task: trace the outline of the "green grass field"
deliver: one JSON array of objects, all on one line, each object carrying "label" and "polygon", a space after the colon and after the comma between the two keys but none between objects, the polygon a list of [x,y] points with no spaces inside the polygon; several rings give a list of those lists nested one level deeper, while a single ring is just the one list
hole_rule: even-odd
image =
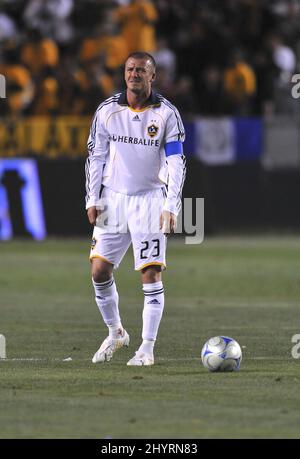
[{"label": "green grass field", "polygon": [[[120,306],[123,322],[131,336],[131,347],[119,351],[111,363],[93,365],[90,360],[105,335],[106,331],[93,298],[88,262],[89,240],[51,240],[41,243],[19,241],[0,244],[0,332],[7,337],[7,360],[0,362],[0,438],[174,438],[300,438],[300,359],[291,358],[292,336],[300,333],[300,237],[230,237],[208,239],[198,246],[187,246],[178,240],[170,241],[168,252],[168,269],[164,276],[166,305],[156,348],[156,364],[152,367],[127,367],[126,363],[140,343],[141,319],[143,300],[139,275],[132,268],[133,262],[131,250],[115,275],[120,295]],[[210,373],[201,364],[200,356],[202,345],[208,338],[220,334],[232,336],[243,346],[243,359],[240,372],[235,373]],[[62,361],[70,356],[73,361]]]}]

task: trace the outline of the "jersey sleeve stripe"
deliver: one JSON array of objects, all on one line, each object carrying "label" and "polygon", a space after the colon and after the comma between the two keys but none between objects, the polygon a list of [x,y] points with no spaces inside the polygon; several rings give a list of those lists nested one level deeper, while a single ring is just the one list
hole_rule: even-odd
[{"label": "jersey sleeve stripe", "polygon": [[93,155],[93,150],[95,146],[95,139],[97,120],[97,116],[99,111],[104,107],[108,105],[119,101],[120,94],[117,94],[107,99],[102,103],[99,105],[94,115],[91,128],[89,140],[87,146],[90,154]]},{"label": "jersey sleeve stripe", "polygon": [[169,108],[173,111],[176,117],[179,134],[178,135],[178,140],[180,140],[184,137],[185,133],[183,124],[178,113],[178,110],[168,101],[162,96],[160,95],[158,95],[160,101]]},{"label": "jersey sleeve stripe", "polygon": [[183,162],[183,168],[182,179],[178,195],[177,200],[178,198],[178,202],[177,206],[178,212],[180,211],[181,207],[181,201],[183,186],[185,181],[186,175],[186,159],[184,155],[183,154],[181,155]]},{"label": "jersey sleeve stripe", "polygon": [[90,195],[90,174],[89,169],[90,165],[90,161],[89,156],[86,160],[85,168],[86,182],[86,203],[88,202]]}]

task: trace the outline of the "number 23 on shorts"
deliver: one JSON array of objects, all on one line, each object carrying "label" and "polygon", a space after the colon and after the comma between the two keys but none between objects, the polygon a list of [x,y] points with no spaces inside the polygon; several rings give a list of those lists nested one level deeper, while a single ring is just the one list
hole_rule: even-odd
[{"label": "number 23 on shorts", "polygon": [[[149,242],[149,241],[142,241],[143,246],[144,246],[140,251],[140,258],[143,259],[147,259],[148,257],[147,251],[148,251],[150,243]],[[160,243],[159,239],[154,239],[150,241],[153,243],[154,243],[152,257],[158,257],[160,254]]]}]

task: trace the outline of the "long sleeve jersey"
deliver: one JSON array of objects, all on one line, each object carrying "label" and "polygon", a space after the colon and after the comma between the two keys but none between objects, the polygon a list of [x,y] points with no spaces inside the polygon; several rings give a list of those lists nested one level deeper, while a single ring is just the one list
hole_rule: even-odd
[{"label": "long sleeve jersey", "polygon": [[178,111],[168,100],[158,94],[152,93],[143,109],[136,110],[128,106],[125,92],[114,95],[100,104],[95,113],[88,138],[88,149],[89,155],[86,161],[86,208],[96,205],[99,199],[100,190],[103,185],[117,192],[129,195],[141,194],[154,189],[165,187],[166,191],[165,209],[177,215],[180,211],[182,190],[185,178],[185,160],[182,146],[185,136],[183,124]]}]

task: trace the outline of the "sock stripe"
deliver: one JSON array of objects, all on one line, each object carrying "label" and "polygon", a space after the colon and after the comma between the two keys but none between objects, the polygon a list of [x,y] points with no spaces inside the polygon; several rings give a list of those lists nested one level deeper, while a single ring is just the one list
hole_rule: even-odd
[{"label": "sock stripe", "polygon": [[93,281],[95,285],[102,286],[107,284],[114,280],[114,278],[110,278],[112,279],[108,279],[107,281],[101,282],[97,282]]},{"label": "sock stripe", "polygon": [[164,288],[158,290],[152,291],[149,292],[144,290],[144,295],[147,296],[153,296],[164,293]]},{"label": "sock stripe", "polygon": [[100,290],[100,291],[103,290],[104,290],[112,286],[114,282],[109,283],[111,284],[106,285],[103,287],[96,286],[96,288]]},{"label": "sock stripe", "polygon": [[94,285],[97,290],[103,290],[112,286],[114,282],[114,278],[110,279],[109,280],[102,283],[98,283],[94,281],[93,282]]},{"label": "sock stripe", "polygon": [[164,290],[164,287],[161,287],[156,289],[150,290],[144,289],[142,290],[146,293],[153,293],[157,292],[161,290]]}]

